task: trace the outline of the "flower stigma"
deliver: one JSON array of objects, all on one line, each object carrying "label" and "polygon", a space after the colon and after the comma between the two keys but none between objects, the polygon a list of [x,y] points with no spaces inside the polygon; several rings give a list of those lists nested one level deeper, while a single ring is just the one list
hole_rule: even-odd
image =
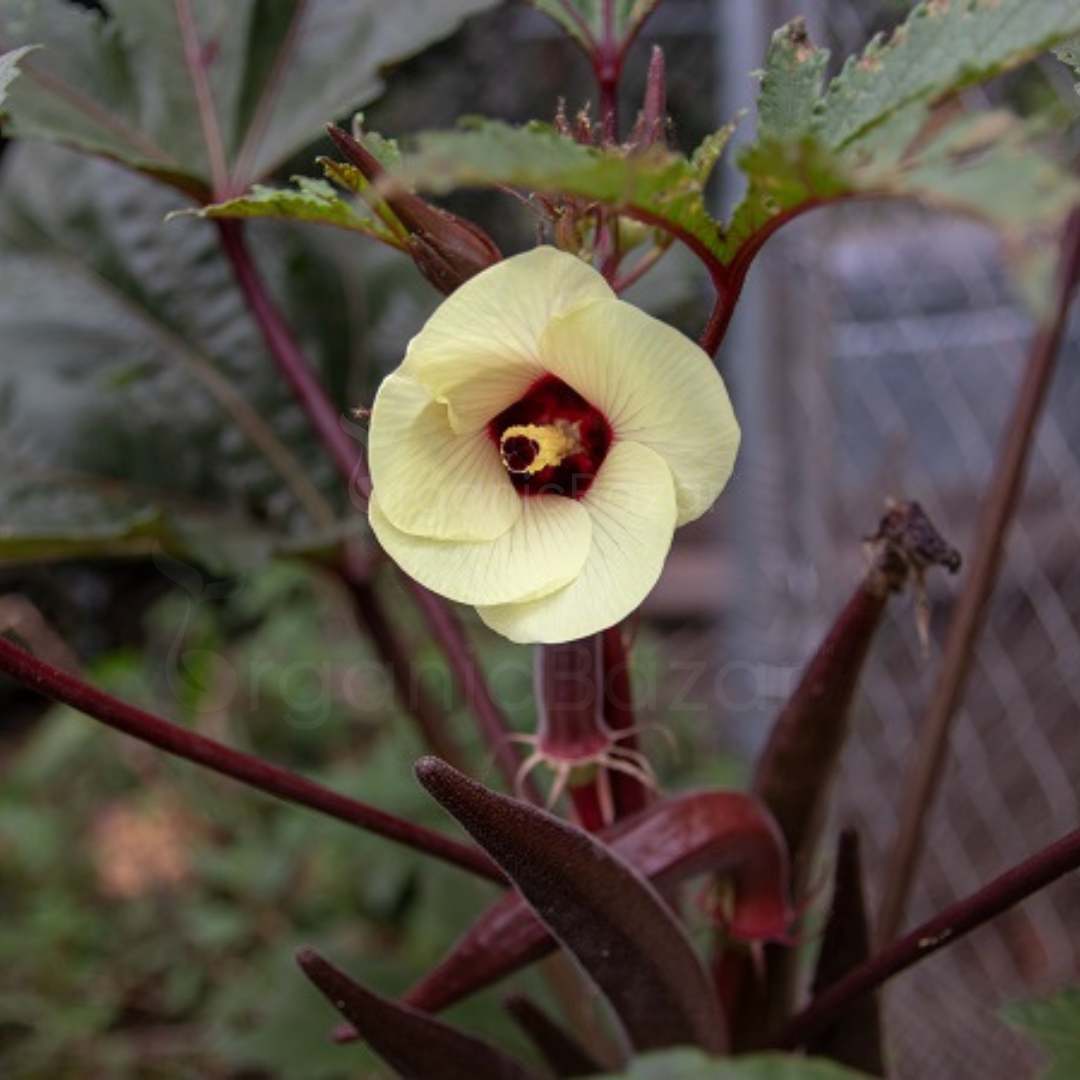
[{"label": "flower stigma", "polygon": [[546,468],[560,465],[565,458],[581,451],[580,424],[562,419],[549,424],[523,424],[511,425],[503,431],[500,441],[500,452],[503,463],[510,473],[533,475]]}]

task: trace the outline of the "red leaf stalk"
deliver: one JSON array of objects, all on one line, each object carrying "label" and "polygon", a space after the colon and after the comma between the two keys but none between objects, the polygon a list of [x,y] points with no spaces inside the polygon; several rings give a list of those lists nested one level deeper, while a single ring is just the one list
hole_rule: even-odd
[{"label": "red leaf stalk", "polygon": [[440,834],[333,791],[288,770],[236,750],[116,698],[39,659],[0,636],[0,670],[24,686],[58,702],[64,703],[108,726],[172,754],[281,799],[304,806],[425,853],[493,881],[504,882],[502,874],[482,852]]},{"label": "red leaf stalk", "polygon": [[[233,221],[217,221],[224,250],[231,261],[237,281],[276,363],[343,478],[365,499],[371,493],[371,481],[363,455],[340,423],[338,415],[269,294],[246,245],[240,223]],[[419,608],[431,634],[444,653],[459,690],[470,707],[506,781],[512,783],[518,769],[518,756],[508,738],[508,726],[493,697],[466,636],[446,602],[404,574],[403,581]]]}]

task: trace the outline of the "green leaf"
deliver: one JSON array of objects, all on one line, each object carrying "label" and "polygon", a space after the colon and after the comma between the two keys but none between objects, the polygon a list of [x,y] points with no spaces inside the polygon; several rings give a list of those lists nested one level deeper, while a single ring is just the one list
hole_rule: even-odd
[{"label": "green leaf", "polygon": [[8,88],[18,75],[18,66],[21,59],[33,50],[36,46],[28,45],[0,55],[0,107],[4,103]]},{"label": "green leaf", "polygon": [[704,207],[704,185],[730,133],[730,127],[715,133],[692,159],[657,146],[637,155],[627,155],[618,150],[584,146],[540,123],[518,128],[498,121],[480,120],[459,131],[421,133],[412,143],[394,174],[401,183],[445,194],[456,187],[507,184],[544,192],[573,194],[626,210],[648,222],[659,224],[712,252],[721,249],[716,225]]},{"label": "green leaf", "polygon": [[866,1080],[865,1075],[825,1060],[773,1053],[724,1059],[710,1058],[698,1050],[679,1049],[636,1057],[625,1072],[618,1075],[629,1080]]},{"label": "green leaf", "polygon": [[[294,189],[280,189],[257,185],[244,196],[204,207],[196,212],[199,217],[218,219],[270,218],[325,225],[361,233],[397,248],[402,246],[396,235],[382,220],[343,197],[326,181],[296,176]],[[350,167],[328,163],[324,168],[344,170]]]},{"label": "green leaf", "polygon": [[[45,48],[23,66],[24,76],[12,89],[8,101],[14,135],[49,139],[119,161],[200,196],[212,185],[215,156],[222,159],[235,187],[245,189],[320,135],[321,126],[375,98],[383,90],[379,70],[452,32],[464,17],[493,6],[498,0],[401,0],[390,8],[379,0],[235,0],[225,6],[216,0],[105,0],[109,18],[60,0],[0,0],[0,48],[38,42]],[[213,109],[201,109],[196,81],[205,76]]]},{"label": "green leaf", "polygon": [[176,197],[152,182],[111,165],[48,146],[23,144],[5,161],[0,229],[0,383],[3,398],[0,557],[15,558],[144,552],[155,544],[170,550],[215,549],[221,557],[256,560],[273,543],[298,542],[329,507],[333,521],[336,484],[287,392],[280,384],[208,225],[165,227],[161,219]]},{"label": "green leaf", "polygon": [[1060,0],[931,0],[919,5],[887,41],[877,37],[859,57],[853,57],[823,92],[819,89],[827,54],[809,44],[803,24],[798,20],[774,34],[762,76],[758,140],[743,151],[738,162],[748,179],[747,193],[724,231],[721,258],[727,262],[754,248],[762,233],[807,208],[853,194],[913,198],[926,205],[976,217],[1001,231],[1022,294],[1038,310],[1045,304],[1053,256],[1051,238],[1080,196],[1078,181],[1033,146],[1036,131],[1003,112],[948,119],[935,131],[930,107],[942,95],[1021,63],[1080,27],[1080,7]]},{"label": "green leaf", "polygon": [[660,0],[615,0],[610,5],[611,25],[605,25],[605,0],[532,0],[533,5],[554,19],[588,52],[594,52],[598,45],[606,42],[613,43],[617,48],[624,49],[638,32],[649,15],[659,6]]},{"label": "green leaf", "polygon": [[826,50],[816,48],[810,43],[804,19],[796,18],[776,31],[772,36],[766,67],[761,76],[761,87],[758,99],[758,137],[761,141],[800,138],[810,130],[820,96],[829,55]]},{"label": "green leaf", "polygon": [[[243,196],[202,207],[196,211],[179,211],[169,217],[193,213],[203,218],[266,218],[320,224],[362,233],[397,249],[405,248],[408,232],[355,165],[321,156],[318,161],[323,170],[326,181],[294,176],[294,189],[278,189],[257,185]],[[357,114],[353,123],[356,136],[385,168],[400,163],[400,153],[396,142],[376,134],[362,132],[363,114]],[[362,201],[342,197],[337,189],[359,197]]]},{"label": "green leaf", "polygon": [[0,565],[9,562],[24,563],[69,558],[146,555],[162,549],[166,544],[168,530],[164,517],[151,505],[140,506],[133,500],[111,498],[90,486],[81,489],[77,477],[56,477],[53,487],[49,480],[17,483],[6,477],[0,485]]},{"label": "green leaf", "polygon": [[1043,999],[1013,1003],[1005,1007],[1003,1013],[1005,1020],[1030,1035],[1048,1055],[1050,1061],[1045,1071],[1040,1074],[1042,1080],[1073,1080],[1080,1075],[1080,989],[1065,990]]},{"label": "green leaf", "polygon": [[1080,7],[1072,0],[923,0],[889,38],[875,37],[859,57],[850,57],[825,94],[816,126],[827,147],[843,147],[897,110],[915,100],[932,98],[983,81],[1033,58],[1080,31]]}]

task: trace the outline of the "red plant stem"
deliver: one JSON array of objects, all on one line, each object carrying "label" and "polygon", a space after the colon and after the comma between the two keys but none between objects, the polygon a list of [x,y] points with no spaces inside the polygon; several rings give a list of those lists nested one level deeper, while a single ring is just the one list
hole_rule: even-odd
[{"label": "red plant stem", "polygon": [[704,260],[709,271],[717,294],[716,301],[700,340],[701,347],[711,356],[715,355],[725,335],[732,318],[753,261],[768,239],[785,224],[814,208],[839,201],[848,197],[842,195],[828,198],[812,198],[775,216],[744,241],[728,264],[722,264],[710,251]]},{"label": "red plant stem", "polygon": [[493,881],[505,883],[503,875],[481,851],[319,785],[288,770],[229,747],[112,696],[39,659],[0,636],[0,670],[25,687],[71,707],[119,731],[177,756],[281,799],[304,806],[412,848]]},{"label": "red plant stem", "polygon": [[907,934],[888,945],[825,990],[786,1024],[773,1045],[779,1048],[793,1048],[803,1044],[822,1030],[853,1001],[878,987],[888,979],[963,936],[1064,875],[1080,867],[1080,832],[1078,828],[987,884],[970,896],[951,905]]},{"label": "red plant stem", "polygon": [[339,413],[330,401],[267,289],[252,259],[244,237],[241,223],[228,220],[216,220],[222,247],[231,264],[237,281],[279,370],[311,422],[320,440],[344,478],[365,498],[370,495],[371,486],[363,456],[355,442],[340,423]]},{"label": "red plant stem", "polygon": [[[217,221],[222,243],[250,309],[280,370],[341,474],[365,498],[371,494],[371,481],[362,453],[339,422],[338,415],[269,294],[253,262],[238,221]],[[432,635],[445,654],[460,691],[471,708],[508,784],[512,784],[518,768],[518,755],[508,738],[506,721],[492,697],[482,671],[459,623],[446,603],[405,574],[403,580],[420,609]],[[526,792],[536,801],[535,785],[526,785]]]},{"label": "red plant stem", "polygon": [[1080,208],[1072,213],[1062,241],[1056,298],[1052,314],[1036,334],[975,534],[978,538],[969,576],[949,627],[940,673],[907,777],[896,839],[887,870],[877,929],[879,943],[890,940],[900,931],[924,839],[925,826],[941,776],[953,717],[962,698],[973,659],[974,649],[1001,561],[1005,538],[1022,490],[1029,455],[1066,326],[1068,311],[1080,277]]},{"label": "red plant stem", "polygon": [[459,768],[463,768],[464,758],[460,749],[447,730],[445,716],[428,694],[421,682],[417,679],[404,642],[400,638],[372,584],[366,581],[349,581],[349,589],[357,616],[369,635],[377,653],[391,675],[399,701],[412,717],[428,750]]}]

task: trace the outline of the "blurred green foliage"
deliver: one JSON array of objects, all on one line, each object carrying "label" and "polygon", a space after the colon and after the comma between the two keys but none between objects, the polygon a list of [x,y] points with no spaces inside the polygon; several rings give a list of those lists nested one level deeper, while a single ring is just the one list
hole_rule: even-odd
[{"label": "blurred green foliage", "polygon": [[[327,1038],[336,1018],[291,963],[294,948],[311,943],[382,991],[400,993],[443,953],[492,896],[492,888],[405,849],[166,758],[65,708],[53,708],[18,742],[0,743],[5,777],[0,796],[0,1063],[13,1080],[85,1078],[287,1077],[294,1080],[380,1074],[363,1048],[334,1046]],[[410,820],[449,830],[449,820],[412,779],[411,764],[423,749],[367,642],[353,628],[347,600],[330,577],[299,563],[277,562],[236,579],[208,579],[184,564],[161,561],[158,568],[177,584],[147,612],[145,647],[110,651],[87,672],[95,683],[229,743],[285,764]],[[643,637],[635,651],[637,689],[647,715],[668,729],[674,743],[647,735],[668,782],[681,786],[732,781],[732,764],[706,749],[714,733],[701,704],[658,697],[666,662],[658,642]],[[493,780],[490,757],[478,744],[439,653],[406,616],[406,630],[416,669],[447,715],[477,774]],[[532,724],[529,653],[484,635],[484,661],[496,693],[519,729]],[[498,989],[456,1008],[451,1015],[466,1027],[528,1054],[498,1007]],[[533,970],[519,980],[530,993],[548,1000],[546,982]],[[386,582],[386,600],[398,611],[396,586]]]}]

